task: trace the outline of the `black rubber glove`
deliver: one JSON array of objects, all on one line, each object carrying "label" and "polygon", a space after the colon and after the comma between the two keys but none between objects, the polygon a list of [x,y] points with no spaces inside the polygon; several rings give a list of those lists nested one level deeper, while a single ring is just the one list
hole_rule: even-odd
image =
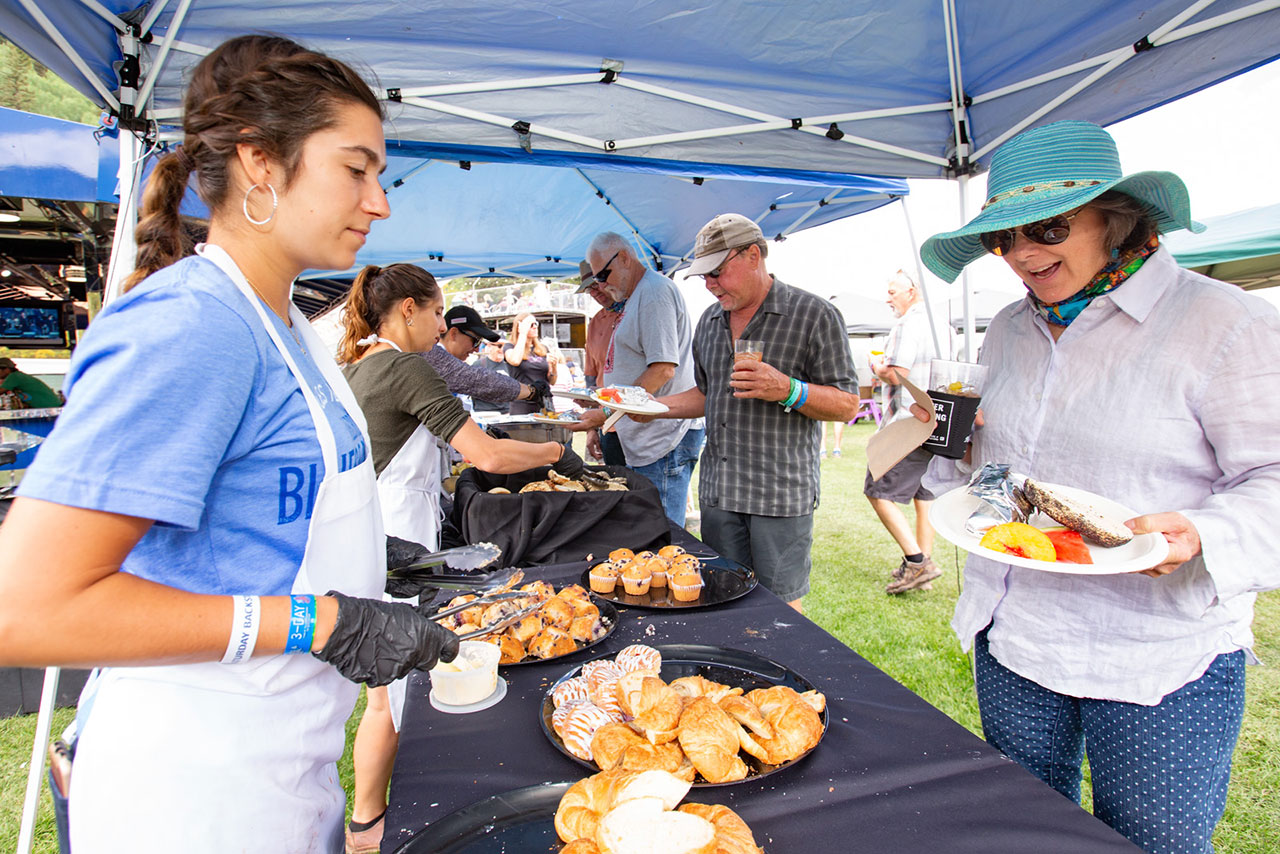
[{"label": "black rubber glove", "polygon": [[338,613],[334,628],[324,647],[312,653],[316,658],[331,664],[347,679],[374,687],[386,685],[414,669],[428,670],[439,661],[453,661],[459,650],[458,636],[424,616],[409,604],[349,597],[335,591],[329,591],[328,595],[338,600]]},{"label": "black rubber glove", "polygon": [[549,384],[546,381],[538,379],[532,379],[529,384],[533,391],[529,399],[532,402],[536,402],[543,409],[554,410],[554,403]]},{"label": "black rubber glove", "polygon": [[553,470],[566,477],[576,479],[584,472],[585,466],[581,457],[574,452],[571,447],[564,445],[561,457],[552,466]]},{"label": "black rubber glove", "polygon": [[[386,555],[388,572],[419,563],[431,553],[426,547],[418,543],[388,535],[386,539]],[[385,587],[386,592],[395,598],[406,599],[419,595],[426,589],[436,590],[430,584],[429,577],[425,574],[418,574],[412,579],[392,577],[389,573]]]}]

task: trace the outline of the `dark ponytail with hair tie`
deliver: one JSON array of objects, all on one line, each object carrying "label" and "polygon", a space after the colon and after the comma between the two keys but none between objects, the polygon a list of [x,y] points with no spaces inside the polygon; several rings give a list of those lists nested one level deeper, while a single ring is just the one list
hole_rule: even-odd
[{"label": "dark ponytail with hair tie", "polygon": [[349,364],[358,361],[370,345],[358,343],[377,332],[388,314],[407,297],[420,305],[442,297],[441,289],[430,272],[411,264],[399,263],[384,268],[373,265],[366,266],[356,276],[342,310],[344,332],[339,344],[337,358],[340,363]]}]

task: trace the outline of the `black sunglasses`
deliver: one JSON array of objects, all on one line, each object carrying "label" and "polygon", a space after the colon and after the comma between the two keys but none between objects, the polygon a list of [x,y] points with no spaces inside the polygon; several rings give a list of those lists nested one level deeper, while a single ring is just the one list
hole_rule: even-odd
[{"label": "black sunglasses", "polygon": [[979,234],[980,242],[987,251],[997,256],[1002,256],[1011,250],[1015,239],[1015,231],[1020,230],[1025,237],[1035,243],[1042,245],[1058,245],[1067,240],[1071,232],[1070,221],[1084,208],[1080,208],[1070,214],[1056,216],[1022,226],[1018,229],[1007,229]]},{"label": "black sunglasses", "polygon": [[460,330],[472,343],[472,349],[474,350],[479,348],[483,343],[480,337],[466,330]]},{"label": "black sunglasses", "polygon": [[725,266],[736,256],[744,253],[750,246],[740,248],[735,251],[730,253],[720,265],[714,270],[704,274],[703,277],[715,280],[720,277]]},{"label": "black sunglasses", "polygon": [[618,250],[601,269],[600,271],[594,274],[595,281],[601,283],[606,283],[611,273],[611,265],[621,252]]}]

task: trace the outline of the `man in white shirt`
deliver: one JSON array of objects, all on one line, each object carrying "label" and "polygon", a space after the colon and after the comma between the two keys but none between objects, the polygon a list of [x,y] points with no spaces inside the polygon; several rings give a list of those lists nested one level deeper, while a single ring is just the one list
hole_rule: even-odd
[{"label": "man in white shirt", "polygon": [[[934,539],[934,531],[928,519],[929,508],[935,495],[920,484],[933,456],[927,451],[918,447],[876,481],[867,470],[863,490],[876,514],[903,552],[902,563],[892,572],[886,593],[899,594],[912,589],[931,589],[932,581],[942,573],[930,556]],[[921,294],[911,278],[900,269],[888,284],[887,301],[899,319],[890,331],[883,356],[871,361],[871,369],[886,385],[887,410],[881,426],[912,416],[910,410],[911,397],[900,384],[904,378],[920,388],[927,388],[931,361],[939,356]],[[899,504],[914,504],[916,519],[914,532]]]}]

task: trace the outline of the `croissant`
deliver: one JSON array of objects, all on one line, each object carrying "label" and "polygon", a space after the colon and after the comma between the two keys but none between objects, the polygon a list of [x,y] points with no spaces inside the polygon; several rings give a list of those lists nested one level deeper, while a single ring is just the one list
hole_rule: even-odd
[{"label": "croissant", "polygon": [[641,733],[653,744],[662,744],[675,740],[684,704],[679,695],[659,678],[638,672],[628,673],[618,681],[620,706],[625,688],[630,688],[634,683],[634,677],[640,675],[638,690],[626,690],[626,703],[622,710],[633,718],[631,726]]},{"label": "croissant", "polygon": [[689,700],[704,696],[716,702],[726,696],[743,694],[743,689],[739,687],[731,688],[726,685],[709,680],[699,675],[682,677],[672,681],[670,686],[685,698]]},{"label": "croissant", "polygon": [[695,776],[696,770],[684,755],[677,743],[673,741],[663,744],[652,744],[642,740],[639,744],[631,746],[626,750],[621,762],[621,767],[629,771],[640,772],[654,770],[663,771],[691,783]]},{"label": "croissant", "polygon": [[821,713],[826,708],[826,700],[825,695],[816,690],[811,690],[798,695],[817,712]]},{"label": "croissant", "polygon": [[572,638],[565,632],[554,627],[548,626],[528,644],[528,653],[542,659],[546,659],[575,652],[577,648]]},{"label": "croissant", "polygon": [[715,829],[715,854],[764,854],[763,849],[757,847],[752,833],[748,825],[731,809],[722,805],[709,805],[694,803],[688,803],[679,807],[679,811],[695,815],[710,822]]},{"label": "croissant", "polygon": [[592,838],[581,838],[571,842],[560,850],[560,854],[600,854],[600,850]]},{"label": "croissant", "polygon": [[678,726],[678,738],[681,748],[703,778],[712,783],[720,783],[743,779],[747,773],[747,767],[737,754],[740,746],[738,733],[740,728],[727,713],[706,697],[697,697],[685,707]]},{"label": "croissant", "polygon": [[736,695],[730,695],[719,700],[717,704],[739,723],[748,728],[755,734],[767,738],[774,737],[774,729],[757,706],[742,696]]},{"label": "croissant", "polygon": [[597,729],[592,737],[591,746],[592,758],[602,770],[611,770],[616,767],[620,767],[627,752],[632,746],[647,745],[646,740],[624,723],[612,722]]},{"label": "croissant", "polygon": [[561,841],[570,842],[584,838],[593,839],[600,816],[607,811],[612,802],[614,783],[629,772],[617,770],[598,773],[574,783],[563,795],[556,810],[554,821],[556,831]]},{"label": "croissant", "polygon": [[794,690],[786,686],[774,686],[769,688],[752,690],[746,698],[756,704],[776,732],[772,738],[755,738],[756,742],[767,752],[769,764],[779,764],[796,758],[815,746],[822,737],[823,727],[817,712]]}]

